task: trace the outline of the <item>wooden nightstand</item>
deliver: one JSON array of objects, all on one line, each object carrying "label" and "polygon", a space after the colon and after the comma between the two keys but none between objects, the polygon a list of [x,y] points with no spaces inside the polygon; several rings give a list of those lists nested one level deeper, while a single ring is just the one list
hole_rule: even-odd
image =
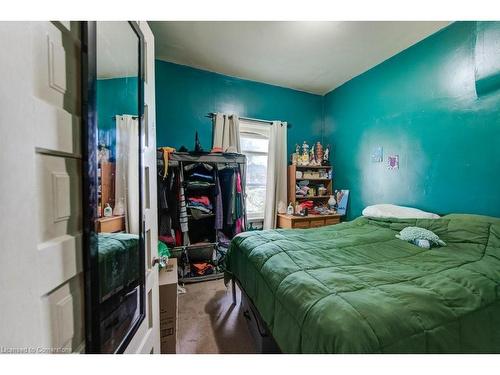
[{"label": "wooden nightstand", "polygon": [[287,228],[291,229],[300,228],[310,228],[319,227],[323,226],[336,224],[340,223],[340,217],[343,216],[339,214],[323,215],[296,216],[284,214],[278,214],[277,221],[277,228]]},{"label": "wooden nightstand", "polygon": [[124,231],[125,229],[125,218],[122,214],[121,216],[103,217],[97,219],[96,224],[96,231],[100,233],[103,232],[110,233]]}]

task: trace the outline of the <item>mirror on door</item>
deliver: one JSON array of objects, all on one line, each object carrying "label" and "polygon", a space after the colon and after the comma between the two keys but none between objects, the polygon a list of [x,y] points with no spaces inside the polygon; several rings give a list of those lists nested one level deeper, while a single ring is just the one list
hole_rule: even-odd
[{"label": "mirror on door", "polygon": [[95,106],[96,110],[95,155],[97,194],[93,229],[97,249],[93,255],[90,275],[92,286],[92,351],[111,353],[122,351],[133,332],[144,316],[144,266],[141,211],[141,187],[140,118],[142,111],[140,86],[142,82],[140,62],[140,35],[131,22],[96,22],[96,33]]}]

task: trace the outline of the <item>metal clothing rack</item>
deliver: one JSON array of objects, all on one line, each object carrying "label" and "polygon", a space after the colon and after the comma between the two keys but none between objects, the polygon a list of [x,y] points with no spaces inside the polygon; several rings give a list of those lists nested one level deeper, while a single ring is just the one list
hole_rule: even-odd
[{"label": "metal clothing rack", "polygon": [[[247,222],[245,201],[244,200],[246,188],[245,184],[246,170],[246,156],[241,154],[229,153],[202,153],[174,152],[169,155],[168,168],[177,168],[182,175],[184,172],[184,166],[188,164],[205,163],[214,166],[214,174],[218,170],[222,170],[225,166],[234,167],[238,167],[241,177],[243,203],[243,228],[246,228]],[[214,228],[215,241],[206,243],[176,246],[170,249],[171,253],[178,258],[186,251],[194,258],[203,256],[204,250],[212,251],[217,251],[220,245],[218,241],[217,230]],[[224,272],[213,272],[215,273],[201,276],[182,277],[178,280],[182,283],[186,283],[218,279],[224,276]],[[159,171],[163,169],[163,159],[161,153],[158,153],[157,163]],[[193,224],[188,221],[188,226]]]}]

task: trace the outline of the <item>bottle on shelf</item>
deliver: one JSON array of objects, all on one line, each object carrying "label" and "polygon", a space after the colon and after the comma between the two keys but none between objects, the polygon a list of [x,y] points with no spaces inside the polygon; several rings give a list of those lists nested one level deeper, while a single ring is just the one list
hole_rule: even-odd
[{"label": "bottle on shelf", "polygon": [[104,217],[112,217],[113,215],[113,211],[109,203],[106,203],[106,205],[104,209]]}]

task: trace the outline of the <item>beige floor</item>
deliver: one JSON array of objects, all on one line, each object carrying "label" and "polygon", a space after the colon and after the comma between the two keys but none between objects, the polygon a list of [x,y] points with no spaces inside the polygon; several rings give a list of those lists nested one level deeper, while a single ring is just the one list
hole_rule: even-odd
[{"label": "beige floor", "polygon": [[189,354],[198,353],[255,353],[253,342],[245,321],[240,311],[240,295],[238,290],[237,306],[232,305],[231,286],[225,287],[223,280],[217,280],[185,285],[187,294],[179,294],[177,353]]}]

